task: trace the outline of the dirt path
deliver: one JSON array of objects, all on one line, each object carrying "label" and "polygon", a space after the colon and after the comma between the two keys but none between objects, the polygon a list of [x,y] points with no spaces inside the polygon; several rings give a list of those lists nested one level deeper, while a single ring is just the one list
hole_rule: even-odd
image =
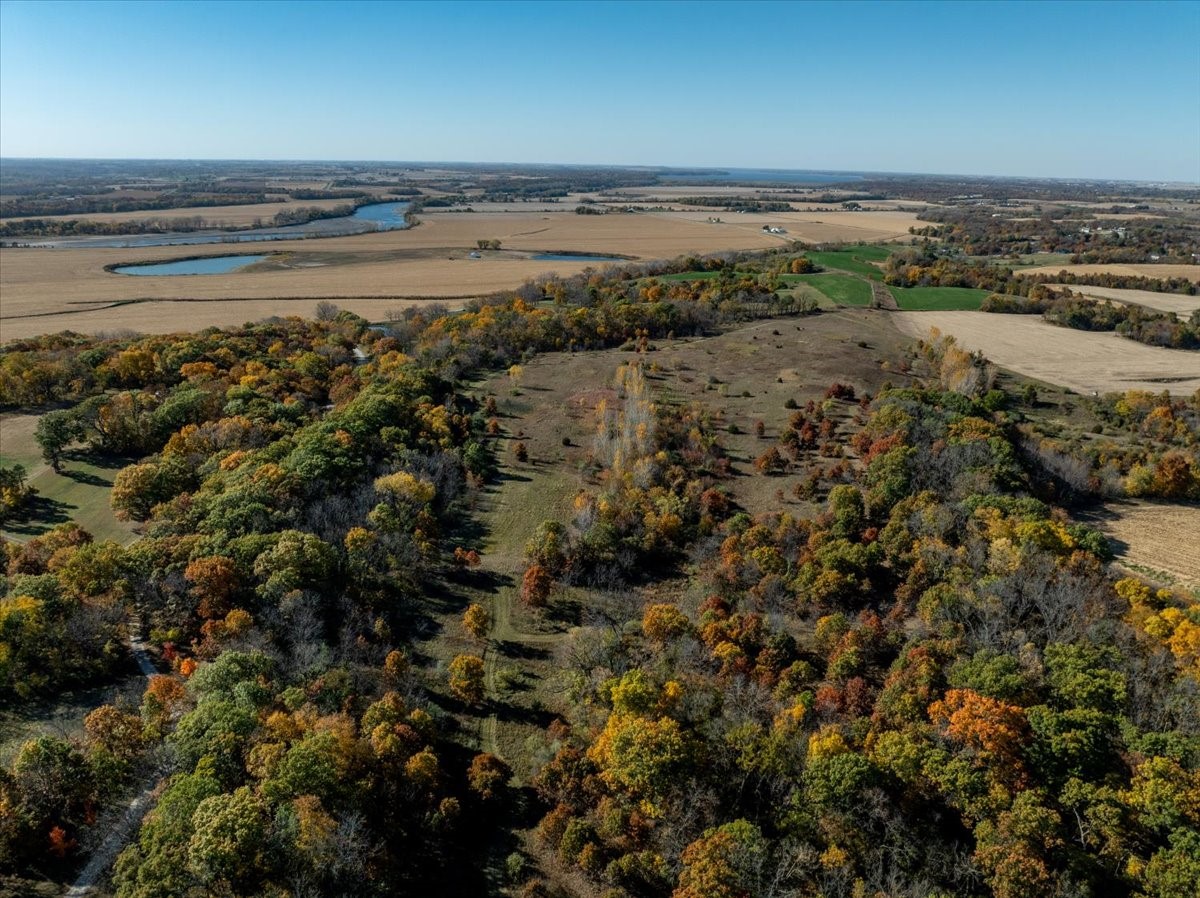
[{"label": "dirt path", "polygon": [[[136,833],[142,820],[153,806],[156,790],[166,776],[160,771],[155,771],[143,784],[138,794],[132,799],[118,818],[111,823],[108,835],[94,851],[75,881],[65,894],[67,898],[83,898],[91,893],[100,877],[111,867],[119,853]],[[131,615],[128,621],[130,637],[130,648],[140,671],[147,680],[158,672],[149,653],[148,646],[141,634],[141,620],[137,615]]]},{"label": "dirt path", "polygon": [[120,817],[112,826],[109,836],[94,852],[74,883],[65,894],[65,898],[83,898],[91,893],[97,881],[112,865],[120,852],[130,839],[153,804],[153,796],[159,780],[156,776],[128,805]]}]

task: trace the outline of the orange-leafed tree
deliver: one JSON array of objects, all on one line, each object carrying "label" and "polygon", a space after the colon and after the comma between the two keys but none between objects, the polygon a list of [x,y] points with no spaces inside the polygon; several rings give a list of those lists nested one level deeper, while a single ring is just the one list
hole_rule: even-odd
[{"label": "orange-leafed tree", "polygon": [[485,800],[490,800],[501,793],[512,775],[512,770],[503,760],[491,754],[482,753],[474,757],[468,771],[468,782],[471,788]]},{"label": "orange-leafed tree", "polygon": [[1000,780],[1012,785],[1019,785],[1024,779],[1022,752],[1030,737],[1025,712],[1018,706],[999,701],[967,689],[952,689],[947,692],[944,699],[933,703],[929,709],[929,717],[948,739],[963,746],[975,755],[978,765],[988,767]]},{"label": "orange-leafed tree", "polygon": [[526,570],[522,578],[521,599],[529,608],[540,608],[546,606],[553,584],[553,579],[549,572],[540,563],[532,563]]}]

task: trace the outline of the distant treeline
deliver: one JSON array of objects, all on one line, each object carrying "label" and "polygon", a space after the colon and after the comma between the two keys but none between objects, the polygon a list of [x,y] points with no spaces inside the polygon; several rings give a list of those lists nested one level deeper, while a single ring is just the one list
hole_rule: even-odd
[{"label": "distant treeline", "polygon": [[194,216],[187,218],[152,218],[111,222],[82,219],[27,219],[0,222],[0,239],[38,238],[80,236],[114,236],[136,234],[182,233],[214,229],[237,231],[302,224],[317,220],[344,217],[353,214],[358,207],[376,201],[371,197],[361,197],[358,201],[329,208],[302,206],[282,210],[269,218],[260,218],[248,225],[237,227],[223,227],[221,223]]},{"label": "distant treeline", "polygon": [[207,192],[203,194],[183,193],[170,193],[153,197],[103,196],[88,196],[9,199],[0,204],[0,218],[33,216],[76,215],[197,207],[259,204],[269,202],[264,193],[241,193],[217,195]]},{"label": "distant treeline", "polygon": [[732,196],[696,196],[680,198],[674,201],[682,205],[716,207],[727,211],[744,212],[783,212],[792,210],[791,204],[785,201],[771,200],[762,200],[754,197]]}]

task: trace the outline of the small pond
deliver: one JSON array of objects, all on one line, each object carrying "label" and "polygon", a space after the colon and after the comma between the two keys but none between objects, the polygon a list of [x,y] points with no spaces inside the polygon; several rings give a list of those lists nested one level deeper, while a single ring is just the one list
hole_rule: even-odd
[{"label": "small pond", "polygon": [[223,274],[232,272],[266,259],[267,255],[231,255],[198,258],[151,264],[127,265],[111,269],[116,273],[120,274],[144,276],[153,275],[192,275]]}]

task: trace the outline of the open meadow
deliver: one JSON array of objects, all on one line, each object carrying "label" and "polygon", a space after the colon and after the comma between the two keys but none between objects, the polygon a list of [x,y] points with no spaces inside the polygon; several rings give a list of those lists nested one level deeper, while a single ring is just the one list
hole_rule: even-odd
[{"label": "open meadow", "polygon": [[1037,316],[997,314],[973,311],[925,311],[892,313],[897,326],[913,337],[927,338],[932,327],[953,336],[966,350],[983,352],[994,363],[1033,378],[1066,386],[1081,393],[1143,390],[1188,396],[1200,387],[1200,353],[1149,346],[1110,332],[1083,331],[1055,326]]}]

